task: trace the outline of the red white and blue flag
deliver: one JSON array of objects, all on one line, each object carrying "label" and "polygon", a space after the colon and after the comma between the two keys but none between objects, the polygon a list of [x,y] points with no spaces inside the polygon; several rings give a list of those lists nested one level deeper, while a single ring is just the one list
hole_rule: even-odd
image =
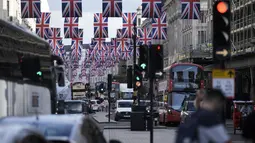
[{"label": "red white and blue flag", "polygon": [[21,0],[21,18],[41,18],[41,4],[40,0]]},{"label": "red white and blue flag", "polygon": [[51,13],[42,13],[41,18],[37,18],[36,21],[36,34],[40,37],[45,39],[49,39],[50,27],[49,29],[50,23]]},{"label": "red white and blue flag", "polygon": [[150,30],[150,28],[146,27],[142,28],[138,28],[138,33],[139,41],[139,45],[151,45],[152,38]]},{"label": "red white and blue flag", "polygon": [[161,18],[153,18],[152,21],[152,26],[151,33],[152,39],[162,40],[166,40],[167,38],[167,25],[166,16],[166,12],[163,12],[161,16]]},{"label": "red white and blue flag", "polygon": [[102,17],[104,16],[100,13],[95,13],[94,16],[94,38],[107,38],[108,36],[108,18]]},{"label": "red white and blue flag", "polygon": [[62,0],[62,17],[82,17],[82,0]]},{"label": "red white and blue flag", "polygon": [[120,51],[118,49],[118,43],[116,38],[112,38],[111,41],[111,46],[110,47],[112,60],[115,60],[113,61],[118,62],[119,60],[120,55]]},{"label": "red white and blue flag", "polygon": [[130,44],[130,39],[128,38],[124,38],[122,34],[122,29],[117,29],[117,36],[116,37],[117,41],[118,49],[120,52],[121,53],[125,52],[129,47],[130,46],[129,42]]},{"label": "red white and blue flag", "polygon": [[104,0],[102,1],[103,3],[102,2],[103,13],[103,17],[122,17],[122,0]]},{"label": "red white and blue flag", "polygon": [[99,51],[106,50],[105,39],[106,38],[94,38],[93,37],[92,42],[93,40],[94,50]]},{"label": "red white and blue flag", "polygon": [[161,11],[162,7],[161,0],[142,0],[142,17],[147,18],[160,18],[161,16]]},{"label": "red white and blue flag", "polygon": [[62,42],[61,32],[61,28],[51,28],[50,39],[49,37],[48,41],[51,47],[51,52],[52,50],[53,55],[57,55],[58,56],[63,57],[64,51],[63,45]]},{"label": "red white and blue flag", "polygon": [[79,33],[78,32],[79,28],[78,27],[79,18],[75,18],[71,17],[72,18],[65,18],[64,23],[64,32],[65,38],[77,38]]},{"label": "red white and blue flag", "polygon": [[79,29],[79,37],[77,38],[72,38],[72,47],[71,45],[72,53],[72,59],[76,61],[80,60],[81,58],[81,51],[83,48],[82,43],[83,45],[83,29]]},{"label": "red white and blue flag", "polygon": [[123,13],[123,17],[122,15],[123,22],[122,35],[124,38],[132,38],[134,26],[134,23],[136,23],[137,15],[136,13]]},{"label": "red white and blue flag", "polygon": [[181,16],[182,19],[200,19],[200,0],[181,0],[182,13]]}]

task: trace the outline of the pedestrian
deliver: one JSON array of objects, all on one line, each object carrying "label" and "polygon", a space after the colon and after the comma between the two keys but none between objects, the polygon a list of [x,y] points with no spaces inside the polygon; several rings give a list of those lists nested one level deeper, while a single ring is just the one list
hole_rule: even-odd
[{"label": "pedestrian", "polygon": [[[247,117],[244,122],[242,135],[243,135],[244,138],[250,140],[254,143],[255,143],[255,131],[254,133],[255,125],[255,111],[254,111],[255,109],[247,116]],[[255,108],[255,95],[253,95],[253,107]]]},{"label": "pedestrian", "polygon": [[204,95],[206,94],[206,90],[202,89],[198,90],[197,89],[196,96],[196,97],[194,101],[194,106],[197,108],[195,109],[200,109],[200,104],[203,99]]},{"label": "pedestrian", "polygon": [[105,111],[107,112],[109,107],[109,103],[107,99],[104,100],[105,104]]},{"label": "pedestrian", "polygon": [[231,142],[224,125],[221,121],[220,118],[217,113],[220,109],[221,111],[222,106],[225,102],[225,98],[223,94],[220,90],[213,89],[207,90],[206,90],[203,95],[201,99],[199,96],[201,94],[197,94],[195,106],[199,109],[183,124],[179,126],[178,133],[176,139],[176,143],[195,143],[193,142],[202,143],[227,143]]}]

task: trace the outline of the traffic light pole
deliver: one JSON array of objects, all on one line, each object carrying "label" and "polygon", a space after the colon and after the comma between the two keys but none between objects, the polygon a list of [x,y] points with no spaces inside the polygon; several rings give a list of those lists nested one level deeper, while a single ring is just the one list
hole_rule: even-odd
[{"label": "traffic light pole", "polygon": [[[135,92],[136,88],[136,83],[135,80],[136,82],[135,76],[135,72],[136,58],[136,45],[137,31],[136,22],[134,22],[134,28],[133,43],[133,49],[134,47],[133,54],[133,94]],[[140,98],[138,97],[138,106],[140,103]],[[139,94],[136,95],[137,97],[138,95]]]}]

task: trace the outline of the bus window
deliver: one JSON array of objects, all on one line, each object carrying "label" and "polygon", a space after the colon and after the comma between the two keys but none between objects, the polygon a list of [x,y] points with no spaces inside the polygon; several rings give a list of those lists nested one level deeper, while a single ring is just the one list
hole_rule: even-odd
[{"label": "bus window", "polygon": [[195,74],[193,71],[189,71],[188,74],[189,78],[189,82],[194,82],[195,76],[194,78]]},{"label": "bus window", "polygon": [[177,72],[177,81],[180,82],[184,82],[183,76],[183,72],[179,72],[181,71]]}]

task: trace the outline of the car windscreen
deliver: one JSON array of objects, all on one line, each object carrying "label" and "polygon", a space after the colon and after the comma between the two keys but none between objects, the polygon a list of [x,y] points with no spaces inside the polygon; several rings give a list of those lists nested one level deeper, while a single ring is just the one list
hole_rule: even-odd
[{"label": "car windscreen", "polygon": [[196,109],[194,105],[194,102],[188,102],[187,109],[187,111],[195,111]]},{"label": "car windscreen", "polygon": [[96,102],[95,101],[91,101],[91,104],[95,104]]},{"label": "car windscreen", "polygon": [[38,127],[41,133],[45,134],[43,135],[47,137],[48,136],[63,136],[70,137],[72,131],[73,125],[74,124],[50,124],[52,123],[48,124],[50,123],[45,124],[47,123],[43,124],[45,123],[40,123]]},{"label": "car windscreen", "polygon": [[0,123],[1,124],[15,124],[30,125],[38,129],[40,133],[47,137],[50,136],[61,136],[70,137],[72,130],[72,129],[74,125],[72,124],[64,124],[56,123],[40,122],[36,122],[20,120],[10,120],[6,119],[8,120],[2,120]]},{"label": "car windscreen", "polygon": [[119,102],[118,105],[118,107],[123,108],[128,108],[132,107],[132,102]]},{"label": "car windscreen", "polygon": [[72,113],[82,113],[83,111],[82,105],[83,107],[82,102],[65,102],[65,106],[66,112],[71,114]]},{"label": "car windscreen", "polygon": [[96,104],[101,104],[101,102],[99,101],[95,101],[98,103]]}]

